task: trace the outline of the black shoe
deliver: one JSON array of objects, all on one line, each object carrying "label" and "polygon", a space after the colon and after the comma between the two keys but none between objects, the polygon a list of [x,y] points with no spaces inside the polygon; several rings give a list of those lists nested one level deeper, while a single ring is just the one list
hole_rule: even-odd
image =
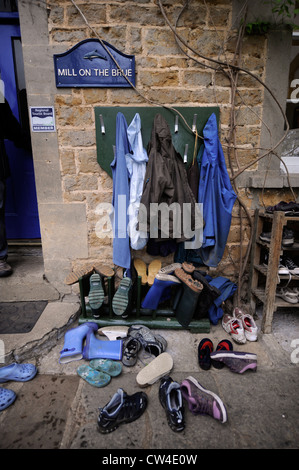
[{"label": "black shoe", "polygon": [[113,396],[108,404],[105,405],[104,408],[100,408],[100,413],[98,419],[98,428],[101,433],[108,433],[113,431],[118,428],[118,425],[132,422],[139,418],[143,413],[147,406],[147,395],[142,392],[138,392],[130,396],[124,390],[120,388]]},{"label": "black shoe", "polygon": [[5,259],[1,259],[0,262],[0,277],[6,277],[11,275],[13,271],[11,267],[6,261]]},{"label": "black shoe", "polygon": [[161,380],[159,390],[159,399],[162,406],[165,409],[168,423],[170,427],[173,431],[178,432],[182,431],[185,427],[184,418],[184,408],[180,386],[177,382],[173,381],[171,377],[163,377]]},{"label": "black shoe", "polygon": [[210,369],[211,365],[211,360],[210,355],[213,351],[213,345],[212,341],[208,338],[203,338],[199,344],[198,347],[198,358],[199,366],[204,370],[206,370]]}]

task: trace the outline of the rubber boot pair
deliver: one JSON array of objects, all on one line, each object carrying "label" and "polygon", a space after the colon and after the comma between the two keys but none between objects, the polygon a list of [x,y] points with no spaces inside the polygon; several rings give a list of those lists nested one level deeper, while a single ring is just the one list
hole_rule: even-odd
[{"label": "rubber boot pair", "polygon": [[[100,340],[95,337],[95,333],[98,329],[98,324],[94,322],[86,322],[66,332],[64,340],[64,345],[63,349],[60,353],[59,363],[64,364],[73,361],[82,359],[82,358],[90,360],[91,359],[104,358],[120,360],[122,351],[122,341],[120,340],[110,341]],[[86,343],[84,347],[84,339]]]}]

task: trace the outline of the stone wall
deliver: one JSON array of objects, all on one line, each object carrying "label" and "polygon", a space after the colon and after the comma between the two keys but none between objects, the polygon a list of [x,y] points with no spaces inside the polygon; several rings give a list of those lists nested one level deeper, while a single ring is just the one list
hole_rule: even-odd
[{"label": "stone wall", "polygon": [[[220,135],[227,161],[227,166],[230,171],[226,144],[230,128],[231,98],[231,83],[223,73],[204,66],[205,61],[197,57],[201,64],[186,56],[179,48],[172,32],[166,24],[156,0],[111,0],[107,2],[102,0],[77,1],[89,24],[101,38],[127,54],[134,54],[136,59],[136,86],[141,94],[161,105],[180,106],[220,106]],[[110,239],[99,239],[95,232],[95,225],[99,217],[95,211],[99,202],[111,202],[112,192],[112,180],[97,164],[94,110],[94,106],[144,106],[148,103],[132,89],[55,89],[55,105],[63,201],[64,205],[82,203],[86,205],[88,248],[88,258],[69,259],[72,268],[90,261],[99,260],[112,264],[112,244]],[[231,62],[235,53],[238,24],[232,24],[232,2],[228,0],[208,0],[201,2],[193,0],[179,21],[177,31],[189,45],[205,56]],[[236,144],[238,148],[237,159],[232,162],[235,169],[255,160],[259,153],[264,90],[262,86],[250,76],[240,72],[236,100]],[[66,51],[80,41],[95,36],[71,2],[66,0],[47,1],[49,44],[53,51]],[[240,64],[264,79],[267,48],[266,36],[244,36]],[[225,253],[218,270],[225,275],[234,277],[238,272],[240,252],[240,228],[239,205],[235,202],[231,228]],[[162,1],[170,21],[174,24],[185,1]],[[250,212],[252,208],[253,194],[248,188],[239,188],[239,194]],[[244,254],[250,235],[249,222],[243,213],[242,238]],[[255,171],[258,165],[254,164],[249,171]]]}]

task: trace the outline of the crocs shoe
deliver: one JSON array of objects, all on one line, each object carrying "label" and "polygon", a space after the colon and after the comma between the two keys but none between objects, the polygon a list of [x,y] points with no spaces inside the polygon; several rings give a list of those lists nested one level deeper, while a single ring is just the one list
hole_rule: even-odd
[{"label": "crocs shoe", "polygon": [[223,362],[226,366],[228,366],[232,372],[243,374],[247,370],[251,370],[256,371],[257,367],[257,355],[252,353],[232,351],[225,351],[217,351],[211,354],[212,360],[219,361]]},{"label": "crocs shoe", "polygon": [[241,321],[242,323],[246,339],[249,341],[256,341],[257,339],[258,329],[256,324],[253,318],[250,314],[245,313],[240,309],[237,306],[234,310],[233,315]]},{"label": "crocs shoe", "polygon": [[111,376],[109,374],[102,372],[98,371],[87,365],[80,365],[77,370],[77,374],[82,378],[88,383],[93,386],[100,388],[105,386],[109,384],[111,380]]},{"label": "crocs shoe", "polygon": [[[216,348],[216,351],[231,351],[233,350],[233,346],[231,342],[231,341],[224,339],[226,340],[221,340],[218,344]],[[211,363],[216,369],[221,369],[224,367],[224,363],[220,361],[215,360],[210,357]]]},{"label": "crocs shoe", "polygon": [[0,411],[2,411],[11,405],[15,400],[17,395],[16,394],[14,391],[0,387]]},{"label": "crocs shoe", "polygon": [[98,427],[100,432],[105,434],[113,431],[118,428],[119,425],[132,422],[138,419],[144,412],[147,406],[147,395],[142,392],[138,392],[130,396],[120,387],[111,399],[103,408],[99,408],[100,413],[98,417]]},{"label": "crocs shoe", "polygon": [[213,342],[208,338],[203,338],[199,344],[198,347],[198,360],[200,367],[204,370],[209,370],[211,366],[211,360],[210,355],[212,351],[213,353]]},{"label": "crocs shoe", "polygon": [[94,359],[90,361],[89,365],[91,368],[96,370],[100,372],[103,372],[111,376],[111,377],[115,377],[121,374],[122,370],[122,364],[113,360],[105,359]]},{"label": "crocs shoe", "polygon": [[25,382],[30,380],[34,378],[37,373],[37,368],[32,364],[25,363],[25,364],[12,363],[11,365],[5,366],[0,369],[0,383],[4,383],[10,381]]},{"label": "crocs shoe", "polygon": [[179,383],[175,382],[171,377],[163,377],[161,380],[159,390],[159,400],[166,413],[167,420],[170,427],[173,431],[178,432],[182,431],[185,427],[184,416],[184,408],[181,391]]},{"label": "crocs shoe", "polygon": [[95,318],[99,318],[100,314],[100,309],[102,306],[104,299],[104,292],[102,284],[100,275],[96,273],[90,276],[90,284],[89,297],[88,295],[89,301],[89,305]]},{"label": "crocs shoe", "polygon": [[224,424],[227,420],[227,412],[225,407],[220,397],[211,391],[205,389],[196,379],[189,375],[181,384],[181,389],[183,397],[187,402],[190,411],[195,415],[202,414],[211,416],[215,419],[220,421]]}]

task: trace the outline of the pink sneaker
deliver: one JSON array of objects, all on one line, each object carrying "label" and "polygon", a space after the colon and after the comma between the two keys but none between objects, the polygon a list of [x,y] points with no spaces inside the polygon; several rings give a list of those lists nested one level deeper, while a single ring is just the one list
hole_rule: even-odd
[{"label": "pink sneaker", "polygon": [[227,414],[226,409],[221,399],[214,393],[210,391],[205,389],[196,379],[189,375],[181,384],[181,389],[183,398],[187,401],[189,409],[194,415],[202,414],[209,415],[223,423],[227,421]]}]

